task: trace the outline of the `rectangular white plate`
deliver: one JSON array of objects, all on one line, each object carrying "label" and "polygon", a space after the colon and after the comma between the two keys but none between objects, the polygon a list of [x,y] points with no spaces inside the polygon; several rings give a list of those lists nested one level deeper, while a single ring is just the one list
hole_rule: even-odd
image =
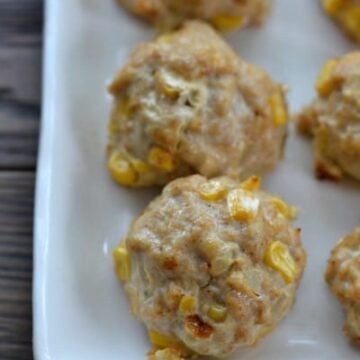
[{"label": "rectangular white plate", "polygon": [[[34,341],[35,355],[38,360],[97,360],[144,359],[149,346],[143,327],[130,316],[124,294],[112,271],[111,250],[125,232],[130,221],[146,204],[156,194],[156,190],[133,191],[122,189],[110,180],[105,167],[106,126],[110,105],[105,89],[106,85],[137,43],[153,36],[152,30],[128,15],[111,0],[48,0],[46,8],[46,38],[42,128],[38,170],[35,224],[34,315]],[[339,184],[317,182],[312,175],[312,158],[310,142],[300,138],[291,130],[286,150],[286,157],[274,173],[265,180],[265,188],[282,195],[289,201],[300,206],[301,213],[297,224],[303,229],[303,241],[308,253],[308,262],[293,310],[274,332],[261,341],[256,348],[234,355],[233,359],[327,359],[354,359],[359,357],[359,352],[349,345],[341,332],[343,316],[340,306],[327,289],[323,280],[323,272],[330,249],[338,239],[360,222],[360,187],[349,180]],[[313,85],[317,72],[326,59],[347,52],[353,47],[322,12],[317,0],[279,0],[274,3],[273,12],[263,28],[232,33],[226,36],[234,48],[247,60],[263,66],[275,78],[290,86],[289,99],[292,111],[296,111],[314,96]]]}]

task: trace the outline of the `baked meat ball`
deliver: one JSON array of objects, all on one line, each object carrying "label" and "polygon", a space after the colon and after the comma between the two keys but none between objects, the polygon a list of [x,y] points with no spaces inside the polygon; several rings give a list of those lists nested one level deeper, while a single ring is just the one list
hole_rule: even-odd
[{"label": "baked meat ball", "polygon": [[344,173],[360,180],[360,52],[353,52],[339,59],[333,59],[327,62],[320,73],[316,86],[318,94],[318,98],[298,116],[298,127],[300,132],[314,136],[315,166],[316,175],[321,179],[326,178],[337,180],[341,179]]},{"label": "baked meat ball", "polygon": [[357,227],[352,233],[341,239],[332,251],[325,274],[325,278],[332,291],[343,305],[346,315],[346,319],[344,327],[345,334],[352,340],[360,345],[360,227]]},{"label": "baked meat ball", "polygon": [[140,45],[134,52],[126,66],[119,72],[109,89],[114,98],[114,104],[109,126],[108,167],[114,179],[122,185],[137,187],[165,184],[174,178],[195,173],[199,173],[208,177],[227,175],[234,177],[246,177],[252,175],[262,175],[272,170],[281,157],[286,129],[287,112],[282,87],[273,81],[263,70],[240,59],[215,31],[205,23],[195,21],[187,23],[180,31],[165,35],[152,42]]},{"label": "baked meat ball", "polygon": [[188,19],[201,19],[211,23],[220,30],[229,30],[235,28],[247,26],[257,26],[261,25],[269,10],[269,4],[268,0],[118,0],[119,3],[136,15],[146,20],[161,29],[165,29],[174,28],[180,25],[184,21]]},{"label": "baked meat ball", "polygon": [[323,6],[328,15],[334,19],[343,29],[349,36],[360,44],[360,0],[321,0]]},{"label": "baked meat ball", "polygon": [[167,185],[163,191],[133,223],[120,246],[114,250],[115,269],[118,276],[125,284],[125,289],[130,301],[133,314],[147,326],[151,343],[158,348],[173,348],[185,355],[190,352],[223,358],[237,348],[254,345],[262,337],[271,331],[286,314],[292,306],[305,263],[305,253],[300,240],[300,230],[290,226],[295,211],[279,198],[260,190],[260,178],[252,177],[241,184],[225,177],[209,180],[199,175],[191,176],[175,180]]}]

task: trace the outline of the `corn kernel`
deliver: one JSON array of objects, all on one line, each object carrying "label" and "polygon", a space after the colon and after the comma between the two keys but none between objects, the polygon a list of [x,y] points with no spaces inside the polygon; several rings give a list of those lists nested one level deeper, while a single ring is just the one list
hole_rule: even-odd
[{"label": "corn kernel", "polygon": [[281,198],[275,196],[271,198],[271,202],[274,204],[281,214],[283,214],[286,218],[291,219],[292,219],[296,218],[297,212],[296,208],[292,206],[288,206]]},{"label": "corn kernel", "polygon": [[294,260],[288,250],[287,246],[279,241],[273,241],[269,246],[265,253],[264,259],[264,263],[268,266],[281,273],[285,281],[289,283],[294,281],[296,277],[297,271],[296,264]]},{"label": "corn kernel", "polygon": [[182,356],[182,352],[180,349],[168,348],[161,349],[155,348],[149,353],[148,354],[147,360],[185,360]]},{"label": "corn kernel", "polygon": [[331,74],[337,64],[337,60],[332,59],[327,62],[323,67],[318,77],[316,84],[316,88],[319,95],[325,97],[329,95],[334,88],[334,84],[331,78]]},{"label": "corn kernel", "polygon": [[215,17],[211,19],[212,24],[219,30],[224,31],[226,31],[234,29],[240,27],[244,25],[244,18],[241,16],[231,16],[221,15]]},{"label": "corn kernel", "polygon": [[117,153],[113,153],[110,158],[108,162],[108,168],[113,179],[120,184],[125,186],[129,186],[134,185],[137,179],[137,175],[135,171],[131,165],[121,154]]},{"label": "corn kernel", "polygon": [[113,118],[111,118],[108,124],[108,130],[109,134],[115,134],[119,132],[119,128],[118,124],[117,119]]},{"label": "corn kernel", "polygon": [[204,200],[211,201],[216,201],[224,197],[227,192],[227,188],[221,181],[215,180],[210,180],[200,185],[199,190],[200,195]]},{"label": "corn kernel", "polygon": [[174,39],[174,34],[176,33],[166,33],[162,35],[157,38],[157,42],[166,43],[171,43]]},{"label": "corn kernel", "polygon": [[121,281],[127,281],[129,278],[131,274],[131,260],[127,250],[124,246],[121,245],[114,249],[113,254],[113,261],[114,259],[116,273],[118,277]]},{"label": "corn kernel", "polygon": [[343,5],[343,0],[322,0],[322,3],[325,10],[329,15],[334,16]]},{"label": "corn kernel", "polygon": [[252,176],[247,179],[248,180],[243,181],[240,185],[241,188],[248,191],[252,191],[260,189],[261,185],[261,179],[257,176]]},{"label": "corn kernel", "polygon": [[297,218],[299,213],[299,208],[295,206],[289,206],[289,219],[291,219],[292,220]]},{"label": "corn kernel", "polygon": [[284,125],[287,121],[288,115],[287,109],[283,94],[281,90],[282,89],[277,89],[275,93],[269,98],[269,103],[274,123],[278,126]]},{"label": "corn kernel", "polygon": [[148,334],[150,342],[154,345],[159,348],[165,348],[169,347],[178,348],[182,348],[183,346],[181,342],[169,336],[164,335],[157,332],[153,330],[149,330]]},{"label": "corn kernel", "polygon": [[131,164],[137,173],[146,173],[150,171],[150,168],[148,164],[141,160],[137,159],[133,158],[135,159],[131,159]]},{"label": "corn kernel", "polygon": [[148,162],[155,167],[159,169],[164,171],[169,172],[173,171],[175,168],[175,164],[171,154],[168,152],[158,147],[153,147],[150,151],[148,155]]},{"label": "corn kernel", "polygon": [[179,310],[183,313],[190,313],[196,310],[196,299],[192,296],[188,295],[184,295],[181,299],[179,306]]},{"label": "corn kernel", "polygon": [[208,316],[212,319],[217,322],[222,322],[224,321],[226,317],[227,311],[225,307],[220,305],[213,305],[209,308],[208,312]]},{"label": "corn kernel", "polygon": [[351,33],[355,34],[359,34],[360,32],[360,5],[352,5],[354,6],[349,6],[344,9],[343,11],[342,18],[345,28]]},{"label": "corn kernel", "polygon": [[165,95],[169,98],[173,100],[177,99],[178,98],[180,93],[179,89],[176,88],[171,86],[170,84],[164,84],[162,90]]},{"label": "corn kernel", "polygon": [[131,116],[133,111],[132,108],[130,101],[128,96],[124,95],[125,96],[120,97],[116,103],[115,114],[115,116],[120,117],[127,118]]},{"label": "corn kernel", "polygon": [[230,191],[227,198],[227,202],[229,211],[232,218],[239,221],[243,221],[248,223],[252,221],[257,215],[260,203],[258,198],[255,197],[251,192],[241,189],[235,189]]},{"label": "corn kernel", "polygon": [[176,100],[180,95],[183,85],[182,80],[179,79],[172,74],[169,73],[165,71],[157,71],[155,75],[155,78],[158,90],[164,95],[170,99],[172,100]]}]

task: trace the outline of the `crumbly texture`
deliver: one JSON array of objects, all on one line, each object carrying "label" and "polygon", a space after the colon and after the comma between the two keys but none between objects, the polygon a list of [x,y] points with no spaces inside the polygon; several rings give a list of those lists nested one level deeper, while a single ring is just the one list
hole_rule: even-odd
[{"label": "crumbly texture", "polygon": [[325,66],[319,77],[317,88],[319,95],[310,106],[304,109],[297,119],[299,132],[314,136],[315,168],[317,178],[324,179],[340,180],[346,174],[360,181],[360,52],[353,52],[339,59],[330,60]]},{"label": "crumbly texture", "polygon": [[[243,178],[253,174],[263,175],[273,170],[282,155],[283,145],[285,140],[287,112],[282,86],[276,83],[261,69],[240,59],[234,52],[212,28],[203,22],[189,22],[179,31],[162,36],[155,41],[140,45],[133,53],[128,63],[116,76],[109,88],[114,98],[114,103],[109,126],[109,140],[108,151],[109,159],[121,158],[132,165],[136,161],[144,165],[139,171],[132,167],[136,173],[126,185],[137,187],[165,184],[174,178],[195,173],[210,177],[225,175]],[[116,172],[116,161],[109,168]],[[151,151],[155,148],[160,154]]]},{"label": "crumbly texture", "polygon": [[343,328],[346,335],[356,343],[360,344],[360,227],[357,227],[352,233],[341,239],[332,251],[325,274],[325,278],[331,289],[343,306],[346,314],[346,320]]},{"label": "crumbly texture", "polygon": [[[290,309],[295,299],[295,293],[302,274],[306,258],[300,239],[300,229],[292,228],[287,205],[275,197],[261,190],[223,178],[210,181],[199,175],[195,175],[175,180],[166,186],[160,196],[154,200],[132,224],[119,250],[128,252],[130,269],[126,271],[125,290],[130,300],[132,312],[149,330],[167,337],[169,343],[180,349],[189,349],[197,354],[224,357],[239,347],[252,346],[262,337],[273,330]],[[125,265],[115,258],[115,264],[118,269]],[[233,202],[235,193],[239,195],[238,199],[242,206]],[[166,346],[163,340],[153,344]],[[217,191],[209,192],[209,186]]]},{"label": "crumbly texture", "polygon": [[336,22],[343,30],[349,37],[356,41],[360,44],[360,0],[321,0],[324,9],[327,14],[336,21]]},{"label": "crumbly texture", "polygon": [[227,28],[249,26],[257,26],[261,25],[269,10],[269,0],[170,0],[118,0],[119,3],[136,15],[146,20],[161,29],[175,28],[187,19],[199,19],[208,21],[221,29],[223,27]]}]

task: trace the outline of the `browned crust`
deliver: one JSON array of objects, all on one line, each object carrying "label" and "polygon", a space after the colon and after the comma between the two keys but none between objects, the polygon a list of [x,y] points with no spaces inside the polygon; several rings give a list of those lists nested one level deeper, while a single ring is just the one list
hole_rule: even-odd
[{"label": "browned crust", "polygon": [[323,180],[328,180],[336,182],[338,182],[342,179],[342,175],[341,171],[337,168],[328,166],[326,163],[319,161],[318,160],[315,164],[315,174],[318,180],[325,181]]},{"label": "browned crust", "polygon": [[193,337],[198,338],[206,339],[210,337],[214,331],[213,327],[210,325],[206,323],[197,315],[190,315],[186,317],[185,322],[185,327],[190,333]]}]

